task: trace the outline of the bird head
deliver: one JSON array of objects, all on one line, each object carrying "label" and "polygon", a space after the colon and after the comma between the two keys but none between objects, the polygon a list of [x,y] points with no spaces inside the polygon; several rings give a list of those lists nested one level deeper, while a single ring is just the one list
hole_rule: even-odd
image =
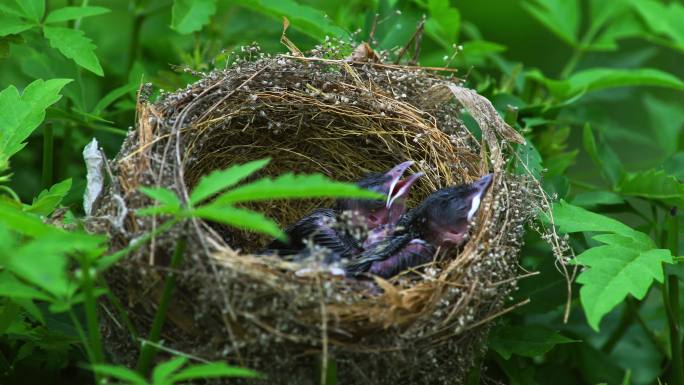
[{"label": "bird head", "polygon": [[473,183],[440,189],[428,197],[421,206],[424,239],[437,246],[442,245],[448,245],[457,246],[463,243],[468,230],[468,226],[478,209],[485,193],[493,180],[493,174],[488,174]]},{"label": "bird head", "polygon": [[347,199],[338,201],[338,207],[340,211],[348,211],[356,213],[358,218],[362,219],[367,227],[371,229],[387,224],[395,224],[406,211],[406,200],[411,186],[424,174],[421,172],[414,174],[402,179],[403,173],[415,162],[411,161],[407,161],[397,165],[385,173],[373,173],[366,176],[356,184],[359,186],[379,193],[387,197],[381,200],[355,199]]}]

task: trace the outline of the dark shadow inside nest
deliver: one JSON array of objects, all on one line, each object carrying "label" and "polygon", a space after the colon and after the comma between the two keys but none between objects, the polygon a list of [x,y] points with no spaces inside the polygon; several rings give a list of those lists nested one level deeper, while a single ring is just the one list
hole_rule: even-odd
[{"label": "dark shadow inside nest", "polygon": [[[267,157],[272,159],[269,165],[245,182],[262,177],[275,177],[287,172],[306,174],[319,173],[338,181],[354,182],[368,173],[384,171],[402,161],[415,160],[417,154],[408,154],[377,133],[377,129],[386,130],[381,127],[369,127],[369,133],[347,130],[349,122],[329,114],[317,114],[316,119],[299,119],[298,129],[291,132],[274,133],[269,122],[252,119],[233,119],[199,133],[186,154],[185,171],[187,185],[191,189],[202,176],[214,170]],[[333,206],[333,199],[302,199],[298,200],[283,200],[253,203],[243,206],[262,213],[275,220],[283,228],[317,208],[324,208]],[[207,222],[221,237],[225,243],[242,253],[251,253],[260,251],[271,240],[268,236],[240,230],[216,223]],[[430,193],[425,181],[419,181],[413,189],[410,198],[409,205],[413,206]],[[239,129],[248,126],[249,130]],[[399,135],[411,135],[407,132]],[[205,136],[199,140],[200,135]]]}]

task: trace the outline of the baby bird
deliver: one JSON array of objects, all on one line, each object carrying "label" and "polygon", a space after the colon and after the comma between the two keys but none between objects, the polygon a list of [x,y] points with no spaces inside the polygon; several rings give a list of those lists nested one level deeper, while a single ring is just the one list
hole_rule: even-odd
[{"label": "baby bird", "polygon": [[[339,199],[333,209],[318,209],[299,220],[284,230],[289,237],[287,242],[275,240],[268,245],[267,249],[281,255],[288,255],[299,254],[306,249],[306,240],[310,240],[314,244],[325,248],[330,251],[324,263],[330,263],[359,254],[362,250],[361,241],[354,230],[373,229],[390,224],[396,223],[406,211],[406,199],[411,186],[424,174],[419,172],[402,180],[403,173],[413,164],[412,160],[397,165],[385,173],[372,173],[357,182],[358,186],[378,192],[387,197],[381,200],[355,199]],[[340,229],[335,223],[349,221],[352,229]]]},{"label": "baby bird", "polygon": [[348,276],[356,276],[367,272],[385,278],[389,278],[408,268],[430,262],[438,247],[458,247],[464,242],[470,222],[479,208],[483,195],[491,184],[493,175],[489,174],[470,184],[440,189],[429,196],[417,207],[402,217],[397,224],[395,233],[381,241],[347,264],[345,271]]}]

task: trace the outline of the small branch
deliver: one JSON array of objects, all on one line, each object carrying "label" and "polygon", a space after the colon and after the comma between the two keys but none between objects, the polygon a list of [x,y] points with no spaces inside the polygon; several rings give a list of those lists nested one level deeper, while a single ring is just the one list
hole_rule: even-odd
[{"label": "small branch", "polygon": [[412,36],[404,47],[400,51],[397,55],[394,64],[397,65],[400,61],[403,56],[408,50],[411,45],[415,41],[421,37],[424,29],[425,19],[423,18],[418,25],[415,31]]}]

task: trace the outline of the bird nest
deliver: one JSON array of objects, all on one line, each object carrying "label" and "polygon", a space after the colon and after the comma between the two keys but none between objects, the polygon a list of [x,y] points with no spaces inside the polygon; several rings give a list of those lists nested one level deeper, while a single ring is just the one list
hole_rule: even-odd
[{"label": "bird nest", "polygon": [[[186,236],[188,243],[161,338],[164,349],[207,360],[222,360],[257,370],[269,376],[269,383],[311,384],[320,382],[321,368],[335,363],[340,384],[461,383],[484,351],[488,322],[506,311],[505,302],[516,285],[517,260],[525,224],[531,217],[534,198],[529,178],[506,173],[506,158],[512,157],[511,142],[524,140],[502,121],[490,103],[474,91],[460,86],[458,79],[422,68],[322,58],[324,53],[316,52],[317,56],[285,55],[238,58],[230,67],[203,75],[200,80],[151,104],[140,97],[136,128],[130,132],[118,156],[108,164],[111,181],[88,222],[91,230],[109,234],[113,250],[122,250],[151,232],[157,235],[108,270],[105,278],[121,303],[103,301],[103,329],[108,349],[118,361],[133,365],[141,340],[149,333],[177,239]],[[411,207],[440,187],[473,181],[493,171],[495,178],[470,228],[469,241],[460,249],[441,251],[434,262],[393,278],[370,283],[321,273],[302,277],[293,273],[302,266],[281,259],[255,255],[269,240],[261,236],[192,219],[163,232],[157,231],[169,218],[136,216],[135,210],[153,203],[138,190],[143,186],[164,186],[184,198],[201,177],[213,170],[269,156],[273,161],[256,176],[275,176],[285,172],[322,173],[337,180],[355,181],[368,172],[385,170],[402,161],[415,160],[417,169],[426,173],[411,192]],[[249,208],[261,211],[284,226],[329,201],[299,200],[254,204]],[[460,120],[465,109],[481,127],[481,139],[474,136]]]}]

